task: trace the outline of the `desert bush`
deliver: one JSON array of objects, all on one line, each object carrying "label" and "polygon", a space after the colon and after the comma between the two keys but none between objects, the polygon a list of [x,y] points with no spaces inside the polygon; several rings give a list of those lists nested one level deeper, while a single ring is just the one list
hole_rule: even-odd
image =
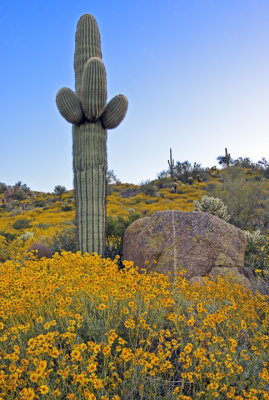
[{"label": "desert bush", "polygon": [[107,185],[115,184],[119,184],[120,182],[120,181],[117,177],[114,171],[112,170],[107,170],[106,173],[106,181]]},{"label": "desert bush", "polygon": [[158,191],[158,187],[154,184],[154,181],[147,180],[147,181],[141,183],[139,187],[139,191],[148,196],[152,196],[156,195],[157,191]]},{"label": "desert bush", "polygon": [[5,194],[5,195],[7,198],[11,198],[15,200],[23,200],[31,193],[30,189],[26,184],[22,184],[22,183],[23,182],[19,181],[12,187],[8,188]]},{"label": "desert bush", "polygon": [[228,215],[227,206],[225,206],[225,205],[221,199],[212,197],[213,196],[203,196],[200,201],[194,201],[194,210],[197,211],[202,212],[206,212],[216,216],[228,222],[230,218],[230,215]]},{"label": "desert bush", "polygon": [[221,184],[215,185],[215,189],[211,190],[211,195],[220,198],[227,206],[230,216],[231,214],[230,222],[241,229],[247,230],[255,229],[266,230],[268,225],[269,217],[269,204],[268,187],[265,182],[259,182],[247,175],[247,171],[238,166],[231,166],[221,171],[220,178]]},{"label": "desert bush", "polygon": [[137,219],[141,218],[141,214],[133,212],[128,215],[128,218],[122,216],[112,217],[111,216],[107,217],[106,226],[106,239],[105,256],[113,259],[118,255],[121,263],[122,260],[122,253],[123,239],[124,233],[128,226]]},{"label": "desert bush", "polygon": [[7,189],[9,187],[4,183],[0,182],[0,194],[4,193]]},{"label": "desert bush", "polygon": [[159,173],[157,177],[157,180],[154,181],[156,186],[160,189],[167,187],[167,183],[171,182],[171,180],[169,170],[167,170]]},{"label": "desert bush", "polygon": [[106,195],[110,195],[115,191],[117,186],[121,183],[119,179],[117,177],[114,171],[112,170],[107,170],[106,173]]},{"label": "desert bush", "polygon": [[257,169],[257,164],[253,163],[250,159],[251,158],[245,157],[239,157],[238,159],[232,160],[232,164],[233,166],[237,166],[243,168],[250,169],[248,170],[253,170]]},{"label": "desert bush", "polygon": [[17,235],[9,232],[0,231],[0,236],[6,237],[5,238],[7,242],[11,242],[16,239]]},{"label": "desert bush", "polygon": [[42,243],[33,243],[28,249],[28,253],[30,253],[31,252],[35,257],[39,259],[43,257],[50,258],[52,257],[52,251],[49,247]]},{"label": "desert bush", "polygon": [[25,190],[18,189],[13,192],[11,197],[13,198],[11,199],[18,200],[22,200],[26,199],[27,195],[27,192],[23,191]]},{"label": "desert bush", "polygon": [[67,228],[63,228],[61,229],[54,235],[50,238],[50,247],[53,253],[57,252],[66,251],[75,252],[78,250],[76,236],[76,227],[74,226],[68,226]]},{"label": "desert bush", "polygon": [[34,207],[41,207],[41,208],[46,206],[46,202],[43,200],[37,200],[33,202]]},{"label": "desert bush", "polygon": [[31,221],[29,219],[23,218],[19,218],[21,219],[16,220],[12,226],[13,226],[13,228],[17,230],[30,228],[32,225],[31,226]]},{"label": "desert bush", "polygon": [[106,228],[106,236],[108,237],[112,236],[119,237],[123,238],[124,233],[127,228],[131,223],[140,218],[141,218],[141,215],[137,213],[133,212],[129,214],[127,218],[125,217],[120,216],[120,215],[116,217],[107,217]]},{"label": "desert bush", "polygon": [[61,207],[61,210],[65,212],[71,211],[73,209],[72,205],[63,205],[65,206]]},{"label": "desert bush", "polygon": [[42,223],[38,223],[38,224],[34,226],[40,229],[46,229],[51,225],[46,224],[41,222]]},{"label": "desert bush", "polygon": [[18,207],[14,207],[16,208],[11,209],[10,216],[16,216],[22,213],[22,208]]},{"label": "desert bush", "polygon": [[155,203],[155,200],[151,198],[146,198],[145,200],[145,204],[151,204]]},{"label": "desert bush", "polygon": [[103,259],[96,255],[64,253],[49,259],[25,261],[23,270],[19,268],[19,260],[7,263],[1,268],[0,293],[0,327],[2,334],[0,343],[1,363],[0,385],[2,400],[41,398],[59,399],[124,400],[144,399],[167,400],[185,400],[268,399],[268,297],[249,292],[230,278],[202,279],[202,284],[190,283],[180,274],[175,283],[162,274],[139,273],[130,262],[125,262],[125,268],[119,271],[116,261]]},{"label": "desert bush", "polygon": [[256,271],[264,273],[264,271],[269,271],[269,244],[268,240],[266,236],[261,234],[260,230],[258,230],[253,232],[247,231],[244,232],[247,240],[247,250],[245,256],[245,265],[250,268],[255,272]]},{"label": "desert bush", "polygon": [[139,192],[140,190],[137,188],[135,188],[131,187],[126,189],[120,193],[121,197],[126,198],[128,198],[136,196]]},{"label": "desert bush", "polygon": [[210,173],[210,172],[205,169],[201,167],[201,165],[195,162],[194,163],[193,165],[188,161],[181,162],[177,161],[174,170],[174,175],[176,180],[179,180],[184,183],[188,183],[192,184],[193,180],[205,181],[209,179]]},{"label": "desert bush", "polygon": [[67,188],[66,190],[65,186],[60,185],[56,185],[54,189],[54,193],[58,195],[60,195],[67,192]]},{"label": "desert bush", "polygon": [[263,157],[257,164],[262,176],[267,179],[269,179],[269,162],[266,160],[267,159]]},{"label": "desert bush", "polygon": [[105,257],[113,260],[117,257],[119,257],[121,263],[122,253],[122,238],[119,236],[109,235],[111,236],[106,236],[105,247]]}]

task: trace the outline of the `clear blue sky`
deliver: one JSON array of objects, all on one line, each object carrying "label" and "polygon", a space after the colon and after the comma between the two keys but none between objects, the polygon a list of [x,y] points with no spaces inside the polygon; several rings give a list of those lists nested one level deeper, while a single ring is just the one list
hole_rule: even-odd
[{"label": "clear blue sky", "polygon": [[76,24],[82,13],[94,14],[99,26],[103,58],[107,73],[108,99],[119,93],[125,94],[130,102],[126,117],[118,128],[108,131],[107,151],[108,155],[108,168],[113,170],[122,182],[136,183],[156,178],[158,172],[167,169],[170,146],[175,160],[201,163],[204,167],[217,165],[216,159],[227,147],[233,158],[248,157],[255,162],[264,157],[269,158],[269,1],[262,0],[57,0],[16,0],[0,2],[0,44],[1,60],[0,67],[1,93],[0,97],[1,135],[0,181],[13,186],[19,179],[33,190],[52,192],[55,186],[59,184],[71,189],[73,185],[71,124],[67,123],[58,112],[55,101],[56,92],[63,86],[74,88],[73,62]]}]

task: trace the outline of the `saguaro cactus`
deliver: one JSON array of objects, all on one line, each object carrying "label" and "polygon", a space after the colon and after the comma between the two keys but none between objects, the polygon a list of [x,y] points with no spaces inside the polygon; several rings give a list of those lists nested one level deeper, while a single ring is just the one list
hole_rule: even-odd
[{"label": "saguaro cactus", "polygon": [[168,160],[168,164],[169,166],[171,179],[173,180],[174,176],[174,159],[172,157],[172,150],[170,147],[170,160]]},{"label": "saguaro cactus", "polygon": [[105,203],[107,158],[106,147],[107,129],[115,128],[123,119],[126,113],[128,105],[127,97],[118,94],[107,105],[106,74],[102,59],[100,43],[100,36],[96,20],[93,16],[86,14],[79,19],[76,34],[76,44],[74,61],[75,75],[75,93],[67,88],[63,88],[58,91],[56,98],[56,103],[61,114],[65,119],[73,124],[73,161],[77,232],[79,250],[83,252],[95,252],[104,256],[105,236]]}]

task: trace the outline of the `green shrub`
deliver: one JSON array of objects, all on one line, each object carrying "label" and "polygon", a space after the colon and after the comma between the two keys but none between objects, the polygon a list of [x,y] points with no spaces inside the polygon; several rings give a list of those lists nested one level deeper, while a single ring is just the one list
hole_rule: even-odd
[{"label": "green shrub", "polygon": [[[202,168],[201,165],[195,162],[193,165],[188,161],[181,162],[177,161],[174,167],[173,171],[174,179],[178,181],[179,180],[184,183],[192,184],[193,180],[195,179],[199,181],[205,181],[209,179],[210,175],[210,170]],[[158,176],[159,183],[158,184],[159,187],[165,187],[165,181],[169,175],[169,170],[167,171],[162,171]]]},{"label": "green shrub", "polygon": [[177,189],[176,192],[178,194],[184,194],[184,191],[181,189]]},{"label": "green shrub", "polygon": [[67,192],[67,190],[64,186],[58,185],[56,185],[54,189],[54,193],[58,195],[60,195]]},{"label": "green shrub", "polygon": [[231,214],[230,222],[241,229],[248,230],[260,229],[265,232],[268,226],[269,216],[268,186],[266,181],[257,181],[251,176],[247,174],[246,170],[239,166],[231,166],[222,170],[221,171],[220,178],[221,184],[217,185],[211,193],[214,197],[220,198],[227,206],[230,216]]},{"label": "green shrub", "polygon": [[163,171],[159,173],[157,177],[157,180],[155,180],[155,185],[160,189],[167,187],[167,185],[171,180],[171,178],[169,176],[169,171]]},{"label": "green shrub", "polygon": [[46,206],[46,202],[43,200],[37,200],[33,202],[34,207],[44,207]]},{"label": "green shrub", "polygon": [[72,210],[73,209],[72,205],[64,205],[61,209],[62,211],[67,212]]},{"label": "green shrub", "polygon": [[139,213],[131,212],[127,218],[121,216],[113,217],[111,216],[107,217],[106,226],[106,240],[105,257],[109,257],[112,259],[114,259],[116,255],[120,257],[119,263],[121,266],[122,258],[122,253],[123,239],[124,233],[128,226],[133,222],[141,217]]},{"label": "green shrub", "polygon": [[262,235],[260,231],[258,230],[253,232],[246,231],[244,232],[247,240],[247,250],[245,256],[245,266],[249,267],[254,271],[256,270],[269,271],[269,243],[265,235]]},{"label": "green shrub", "polygon": [[212,197],[213,196],[203,196],[200,201],[194,201],[195,212],[196,211],[203,212],[206,212],[216,216],[228,222],[230,218],[229,214],[228,216],[227,208],[221,199]]},{"label": "green shrub", "polygon": [[7,189],[9,187],[4,183],[0,182],[0,194],[4,193]]},{"label": "green shrub", "polygon": [[130,224],[141,217],[141,215],[137,213],[133,212],[132,211],[127,218],[122,216],[113,217],[111,216],[107,217],[106,230],[106,236],[118,236],[123,237],[125,231]]},{"label": "green shrub", "polygon": [[5,238],[7,242],[11,242],[16,239],[17,235],[15,234],[10,233],[8,232],[0,231],[0,236],[6,237]]},{"label": "green shrub", "polygon": [[30,222],[31,222],[30,220],[23,218],[21,218],[14,222],[13,227],[13,228],[17,230],[30,228],[32,226]]},{"label": "green shrub", "polygon": [[42,223],[37,223],[39,224],[35,225],[35,227],[42,229],[47,229],[50,225]]},{"label": "green shrub", "polygon": [[120,193],[121,197],[126,198],[134,197],[135,196],[139,193],[139,189],[138,189],[131,187],[129,188],[128,188],[122,192]]},{"label": "green shrub", "polygon": [[18,181],[11,189],[11,195],[12,199],[17,200],[22,200],[26,198],[30,193],[30,189],[26,184],[22,184],[21,181]]},{"label": "green shrub", "polygon": [[23,190],[19,189],[17,189],[13,192],[12,197],[15,200],[22,200],[26,199],[27,195],[27,192]]},{"label": "green shrub", "polygon": [[140,192],[144,193],[145,195],[152,196],[156,195],[156,193],[158,190],[158,189],[154,183],[155,182],[153,182],[149,180],[142,183],[141,184],[139,190],[140,188]]},{"label": "green shrub", "polygon": [[108,185],[115,184],[119,184],[120,182],[120,181],[117,177],[114,171],[112,170],[107,170],[106,173],[106,184]]},{"label": "green shrub", "polygon": [[62,250],[69,251],[74,253],[79,250],[78,249],[76,238],[76,230],[75,226],[73,226],[63,229],[55,235],[52,238],[50,242],[50,247],[53,253],[57,252],[61,252]]},{"label": "green shrub", "polygon": [[150,199],[146,199],[145,202],[147,204],[152,204],[156,201],[154,199],[148,198]]},{"label": "green shrub", "polygon": [[106,237],[105,248],[105,256],[106,258],[115,259],[116,256],[119,256],[121,260],[122,256],[122,238],[118,236],[114,236],[112,235]]}]

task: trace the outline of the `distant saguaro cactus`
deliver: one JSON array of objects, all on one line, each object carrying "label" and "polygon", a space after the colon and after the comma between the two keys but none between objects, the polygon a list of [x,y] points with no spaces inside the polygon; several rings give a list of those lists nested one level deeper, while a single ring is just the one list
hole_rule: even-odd
[{"label": "distant saguaro cactus", "polygon": [[217,159],[220,165],[226,165],[224,166],[229,167],[231,162],[232,162],[231,156],[228,152],[226,147],[225,149],[225,155],[223,156],[218,156]]},{"label": "distant saguaro cactus", "polygon": [[172,150],[170,147],[170,160],[168,160],[168,164],[169,166],[171,179],[175,178],[174,177],[174,159],[172,157]]},{"label": "distant saguaro cactus", "polygon": [[107,105],[106,73],[102,58],[100,44],[100,36],[96,20],[93,16],[86,14],[79,19],[76,34],[76,45],[74,61],[75,75],[75,93],[67,88],[63,88],[58,91],[56,98],[56,103],[61,114],[65,119],[73,124],[73,163],[77,229],[79,250],[83,252],[95,252],[104,256],[105,234],[105,208],[107,157],[106,149],[107,129],[115,128],[123,119],[126,113],[128,105],[127,97],[118,94]]}]

